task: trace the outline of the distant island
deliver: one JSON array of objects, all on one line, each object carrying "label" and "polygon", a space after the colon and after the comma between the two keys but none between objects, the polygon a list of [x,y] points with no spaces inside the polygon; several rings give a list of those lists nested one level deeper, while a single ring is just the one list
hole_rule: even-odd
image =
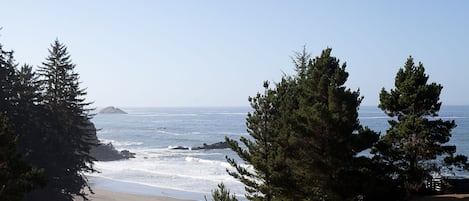
[{"label": "distant island", "polygon": [[118,108],[111,106],[103,108],[99,112],[99,114],[126,114],[128,113]]}]

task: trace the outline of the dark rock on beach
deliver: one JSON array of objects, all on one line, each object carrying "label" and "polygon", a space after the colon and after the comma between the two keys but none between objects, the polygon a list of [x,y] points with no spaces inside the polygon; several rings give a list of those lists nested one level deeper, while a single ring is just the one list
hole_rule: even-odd
[{"label": "dark rock on beach", "polygon": [[189,150],[192,148],[185,146],[176,146],[174,147],[169,147],[169,149],[176,150]]},{"label": "dark rock on beach", "polygon": [[93,157],[98,161],[109,161],[120,160],[124,159],[135,158],[135,153],[129,152],[131,151],[125,150],[119,151],[115,149],[113,145],[110,143],[106,144],[100,143],[97,146],[93,147],[90,151],[90,155]]},{"label": "dark rock on beach", "polygon": [[228,148],[228,143],[226,142],[216,142],[218,143],[209,144],[205,144],[205,143],[201,146],[194,147],[190,148],[191,147],[181,146],[171,147],[168,149],[177,150],[203,150],[220,149],[224,149]]},{"label": "dark rock on beach", "polygon": [[111,106],[103,108],[99,112],[99,114],[127,114],[126,112],[118,108]]},{"label": "dark rock on beach", "polygon": [[91,135],[87,136],[87,140],[92,144],[93,144],[90,150],[90,155],[94,158],[99,161],[108,161],[119,160],[124,159],[135,158],[135,153],[133,153],[127,150],[118,151],[115,148],[111,143],[105,144],[101,142],[100,141],[97,137],[96,133],[96,129],[93,123],[89,121],[89,125],[87,129],[90,133],[90,134]]},{"label": "dark rock on beach", "polygon": [[223,141],[224,142],[219,142],[211,144],[205,144],[204,142],[203,146],[193,147],[192,146],[192,150],[197,150],[204,149],[208,150],[209,149],[224,149],[228,148],[228,143]]}]

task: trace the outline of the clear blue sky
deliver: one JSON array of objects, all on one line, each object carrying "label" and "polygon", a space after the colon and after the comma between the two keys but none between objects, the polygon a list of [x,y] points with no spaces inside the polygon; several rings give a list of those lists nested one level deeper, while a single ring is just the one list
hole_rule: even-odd
[{"label": "clear blue sky", "polygon": [[150,0],[50,1],[0,1],[0,28],[0,42],[7,49],[14,49],[17,62],[39,65],[47,55],[47,50],[55,38],[66,44],[83,82],[82,86],[87,88],[89,101],[94,101],[96,106],[248,106],[247,98],[262,89],[263,80],[278,81],[283,73],[293,74],[293,67],[290,57],[304,46],[315,56],[319,55],[321,50],[327,47],[333,48],[333,55],[347,62],[350,77],[346,85],[353,89],[360,89],[364,98],[363,105],[378,105],[378,93],[382,87],[389,89],[393,84],[395,74],[409,55],[423,62],[431,81],[441,83],[444,87],[441,98],[445,105],[469,105],[468,81],[469,73],[469,1],[427,1],[248,1],[171,0],[163,1]]}]

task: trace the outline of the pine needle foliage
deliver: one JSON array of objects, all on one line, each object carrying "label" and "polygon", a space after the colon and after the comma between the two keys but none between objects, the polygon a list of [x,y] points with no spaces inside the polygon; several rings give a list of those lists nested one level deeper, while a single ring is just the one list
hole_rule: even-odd
[{"label": "pine needle foliage", "polygon": [[87,200],[86,188],[92,192],[84,175],[85,172],[94,172],[93,163],[94,159],[89,155],[89,151],[93,143],[93,129],[90,125],[91,116],[87,107],[90,103],[86,102],[84,98],[86,91],[80,87],[79,76],[75,71],[75,66],[72,62],[66,46],[56,39],[49,50],[49,55],[38,70],[41,93],[41,104],[44,110],[41,117],[42,123],[40,135],[40,144],[42,145],[35,150],[36,154],[34,158],[39,159],[35,161],[37,166],[45,169],[46,178],[48,179],[48,184],[44,190],[37,191],[28,196],[30,200],[40,198],[49,198],[53,200],[73,200],[74,195],[80,196],[85,200]]},{"label": "pine needle foliage", "polygon": [[30,118],[26,122],[24,117],[31,115],[35,112],[22,110],[22,108],[28,107],[23,100],[26,100],[22,86],[23,77],[21,72],[18,72],[16,63],[13,56],[13,51],[4,51],[0,43],[0,200],[22,200],[25,194],[30,191],[43,187],[45,184],[45,179],[43,175],[43,170],[31,166],[28,162],[26,154],[23,150],[25,143],[20,143],[23,138],[23,132],[29,123],[31,123]]},{"label": "pine needle foliage", "polygon": [[[221,184],[218,184],[218,189],[212,191],[212,201],[238,201],[238,199],[236,197],[236,195],[230,193],[230,192],[225,186],[223,183],[219,183]],[[205,200],[207,201],[207,199],[205,196]]]},{"label": "pine needle foliage", "polygon": [[16,149],[17,137],[10,125],[6,117],[0,113],[0,200],[18,201],[22,200],[25,194],[26,193],[34,189],[42,187],[45,185],[45,180],[43,177],[43,171],[37,168],[33,168],[27,163],[23,159]]},{"label": "pine needle foliage", "polygon": [[415,64],[412,57],[409,57],[406,62],[403,68],[399,69],[395,78],[395,88],[388,91],[383,88],[380,94],[380,102],[379,107],[392,119],[388,120],[390,127],[385,134],[380,140],[375,150],[376,155],[376,159],[390,167],[391,172],[387,173],[398,183],[399,187],[404,189],[409,197],[425,189],[425,182],[431,180],[433,174],[441,174],[443,170],[451,170],[454,168],[460,168],[467,169],[467,157],[462,155],[456,155],[456,147],[451,145],[445,145],[450,139],[452,129],[456,127],[454,120],[443,120],[437,116],[442,104],[439,97],[443,88],[440,84],[434,83],[428,83],[429,76],[425,73],[425,69],[422,63]]},{"label": "pine needle foliage", "polygon": [[235,171],[228,171],[230,175],[239,180],[246,186],[247,198],[251,200],[346,200],[361,196],[361,191],[353,192],[343,186],[357,186],[351,181],[343,180],[352,172],[359,172],[356,160],[367,160],[356,155],[360,152],[369,148],[377,141],[378,135],[374,132],[361,126],[358,120],[358,109],[362,99],[358,91],[347,89],[344,85],[348,77],[345,63],[341,65],[338,59],[330,55],[332,50],[328,48],[322,51],[321,55],[313,59],[304,50],[296,55],[294,59],[297,74],[293,76],[285,76],[272,88],[268,82],[264,82],[264,93],[258,93],[255,97],[249,98],[253,111],[249,113],[246,122],[250,138],[240,138],[241,145],[238,141],[231,139],[226,139],[231,149],[235,151],[245,164],[238,163],[234,159],[226,158]]}]

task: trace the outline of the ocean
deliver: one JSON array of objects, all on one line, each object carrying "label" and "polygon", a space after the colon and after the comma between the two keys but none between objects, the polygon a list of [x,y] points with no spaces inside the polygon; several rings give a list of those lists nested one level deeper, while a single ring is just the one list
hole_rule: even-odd
[{"label": "ocean", "polygon": [[[95,168],[101,172],[90,174],[90,182],[96,188],[139,194],[167,196],[184,199],[199,200],[204,200],[204,196],[210,197],[212,190],[217,188],[217,184],[222,182],[243,201],[244,189],[242,184],[228,175],[225,170],[231,166],[226,162],[225,156],[238,159],[235,153],[228,149],[202,150],[174,150],[170,147],[182,146],[192,147],[224,141],[225,136],[235,139],[248,135],[245,124],[246,115],[252,109],[248,107],[207,107],[205,108],[121,108],[129,114],[97,114],[92,120],[99,130],[97,134],[99,139],[106,143],[111,143],[119,150],[125,149],[135,153],[137,157],[127,160],[104,162],[95,162]],[[444,119],[455,120],[458,126],[452,133],[453,137],[449,143],[457,145],[459,153],[469,155],[469,106],[443,106],[439,116]],[[388,118],[383,112],[376,107],[368,106],[361,106],[359,112],[360,123],[384,134],[388,126],[387,122]]]}]

